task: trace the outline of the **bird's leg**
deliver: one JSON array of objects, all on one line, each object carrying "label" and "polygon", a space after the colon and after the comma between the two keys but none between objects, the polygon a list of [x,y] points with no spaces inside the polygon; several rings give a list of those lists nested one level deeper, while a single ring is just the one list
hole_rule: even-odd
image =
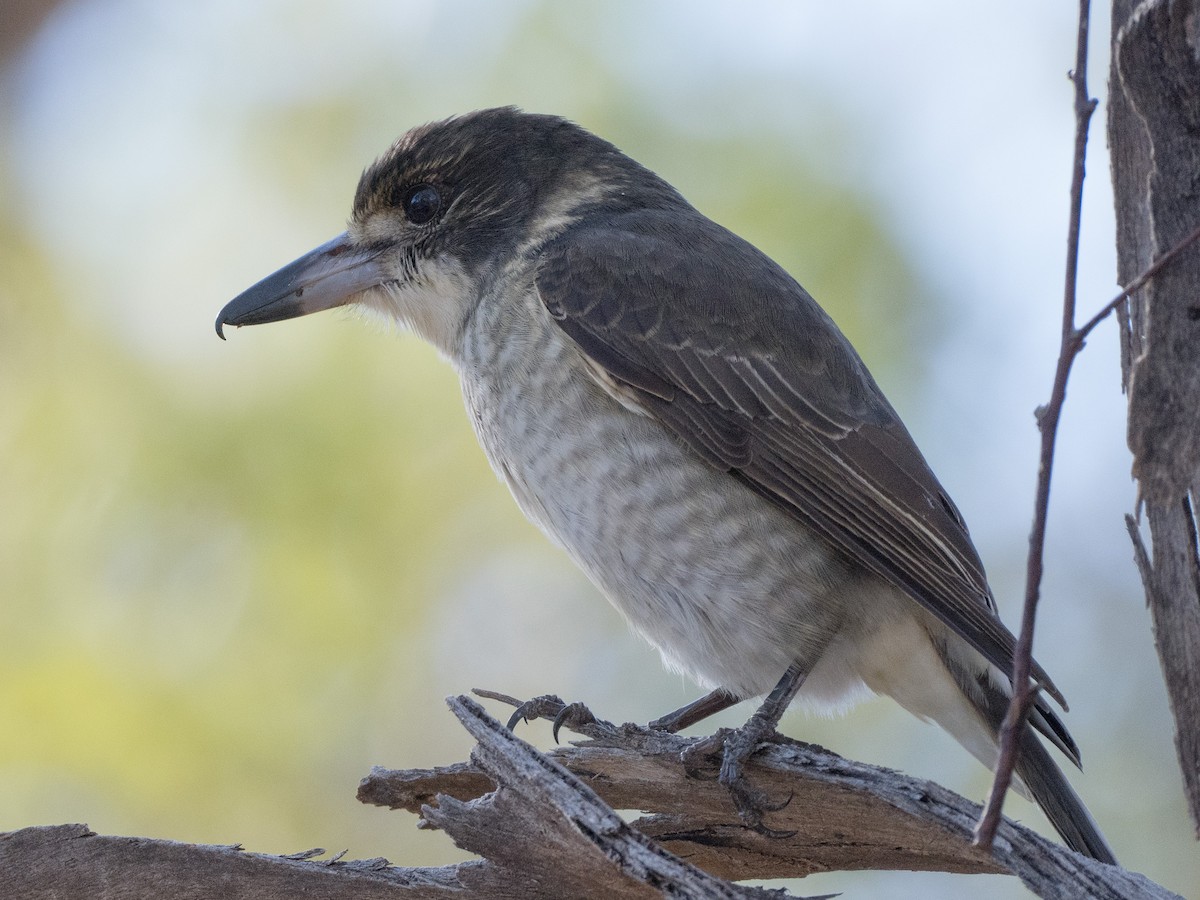
[{"label": "bird's leg", "polygon": [[673,733],[678,732],[740,702],[742,698],[736,696],[724,689],[719,688],[687,705],[650,722],[648,728]]},{"label": "bird's leg", "polygon": [[719,780],[730,791],[741,818],[746,825],[769,837],[789,837],[792,833],[771,830],[762,823],[762,812],[780,810],[790,802],[791,796],[781,804],[772,805],[762,794],[749,786],[742,771],[744,763],[752,756],[760,743],[774,735],[780,719],[803,684],[807,673],[797,664],[792,664],[759,708],[741,728],[726,734],[724,742],[724,750]]}]

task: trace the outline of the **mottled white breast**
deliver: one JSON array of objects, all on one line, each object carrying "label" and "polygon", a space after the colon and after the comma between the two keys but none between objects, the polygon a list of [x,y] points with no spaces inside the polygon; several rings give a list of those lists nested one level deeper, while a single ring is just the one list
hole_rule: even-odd
[{"label": "mottled white breast", "polygon": [[730,477],[698,459],[653,419],[624,407],[600,387],[571,340],[556,326],[532,290],[524,292],[523,309],[482,302],[462,336],[456,360],[473,425],[493,466],[510,487],[525,514],[568,552],[637,630],[662,651],[665,662],[707,686],[722,686],[746,698],[768,692],[794,660],[811,670],[802,697],[820,703],[836,703],[860,684],[858,653],[867,636],[892,617],[904,615],[903,604],[862,593],[880,594],[879,582],[852,570],[807,530]]}]

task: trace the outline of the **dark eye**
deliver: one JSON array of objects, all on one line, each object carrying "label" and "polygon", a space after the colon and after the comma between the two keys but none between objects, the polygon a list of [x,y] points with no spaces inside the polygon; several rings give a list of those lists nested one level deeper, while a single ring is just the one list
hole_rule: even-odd
[{"label": "dark eye", "polygon": [[441,206],[441,195],[435,187],[428,185],[420,185],[413,188],[407,193],[403,204],[405,213],[409,221],[417,225],[425,224],[434,218]]}]

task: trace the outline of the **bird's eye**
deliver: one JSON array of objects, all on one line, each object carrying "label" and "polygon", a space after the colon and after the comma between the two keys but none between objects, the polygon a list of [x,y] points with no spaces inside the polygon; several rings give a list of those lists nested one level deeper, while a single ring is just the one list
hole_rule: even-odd
[{"label": "bird's eye", "polygon": [[417,225],[424,225],[434,218],[441,206],[441,195],[435,187],[428,185],[420,185],[407,192],[403,203],[405,214],[410,222]]}]

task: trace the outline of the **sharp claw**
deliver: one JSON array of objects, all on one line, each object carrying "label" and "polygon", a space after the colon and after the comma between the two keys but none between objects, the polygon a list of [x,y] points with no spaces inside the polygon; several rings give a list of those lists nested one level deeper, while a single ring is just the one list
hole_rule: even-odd
[{"label": "sharp claw", "polygon": [[524,714],[524,703],[523,705],[517,708],[509,719],[506,726],[509,731],[514,731],[517,724],[521,721],[527,721]]},{"label": "sharp claw", "polygon": [[[553,695],[543,695],[518,704],[506,726],[511,732],[522,719],[527,722],[540,718],[548,717],[550,709],[559,710],[565,705],[561,699]],[[507,701],[513,698],[502,698]]]},{"label": "sharp claw", "polygon": [[795,791],[789,791],[787,798],[782,801],[776,803],[767,801],[764,795],[759,794],[761,808],[770,812],[778,812],[787,808],[791,803],[795,795]]},{"label": "sharp claw", "polygon": [[757,823],[749,826],[756,832],[768,838],[776,840],[785,840],[795,837],[799,832],[795,830],[785,830],[773,829],[763,824],[760,819]]},{"label": "sharp claw", "polygon": [[599,721],[583,703],[566,704],[555,695],[544,695],[519,704],[508,721],[507,728],[512,731],[521,720],[530,721],[540,718],[548,718],[553,714],[552,734],[555,742],[559,742],[559,732],[564,725],[569,728],[577,728]]},{"label": "sharp claw", "polygon": [[774,839],[785,839],[793,837],[798,833],[794,830],[784,830],[772,829],[764,824],[762,812],[777,812],[789,805],[794,796],[794,791],[781,803],[770,802],[764,794],[751,788],[745,784],[745,778],[739,775],[737,783],[728,785],[740,818],[747,827],[766,837]]},{"label": "sharp claw", "polygon": [[559,743],[559,730],[564,725],[573,729],[596,721],[594,714],[583,703],[576,702],[564,706],[555,717],[552,727],[552,735],[555,742]]}]

